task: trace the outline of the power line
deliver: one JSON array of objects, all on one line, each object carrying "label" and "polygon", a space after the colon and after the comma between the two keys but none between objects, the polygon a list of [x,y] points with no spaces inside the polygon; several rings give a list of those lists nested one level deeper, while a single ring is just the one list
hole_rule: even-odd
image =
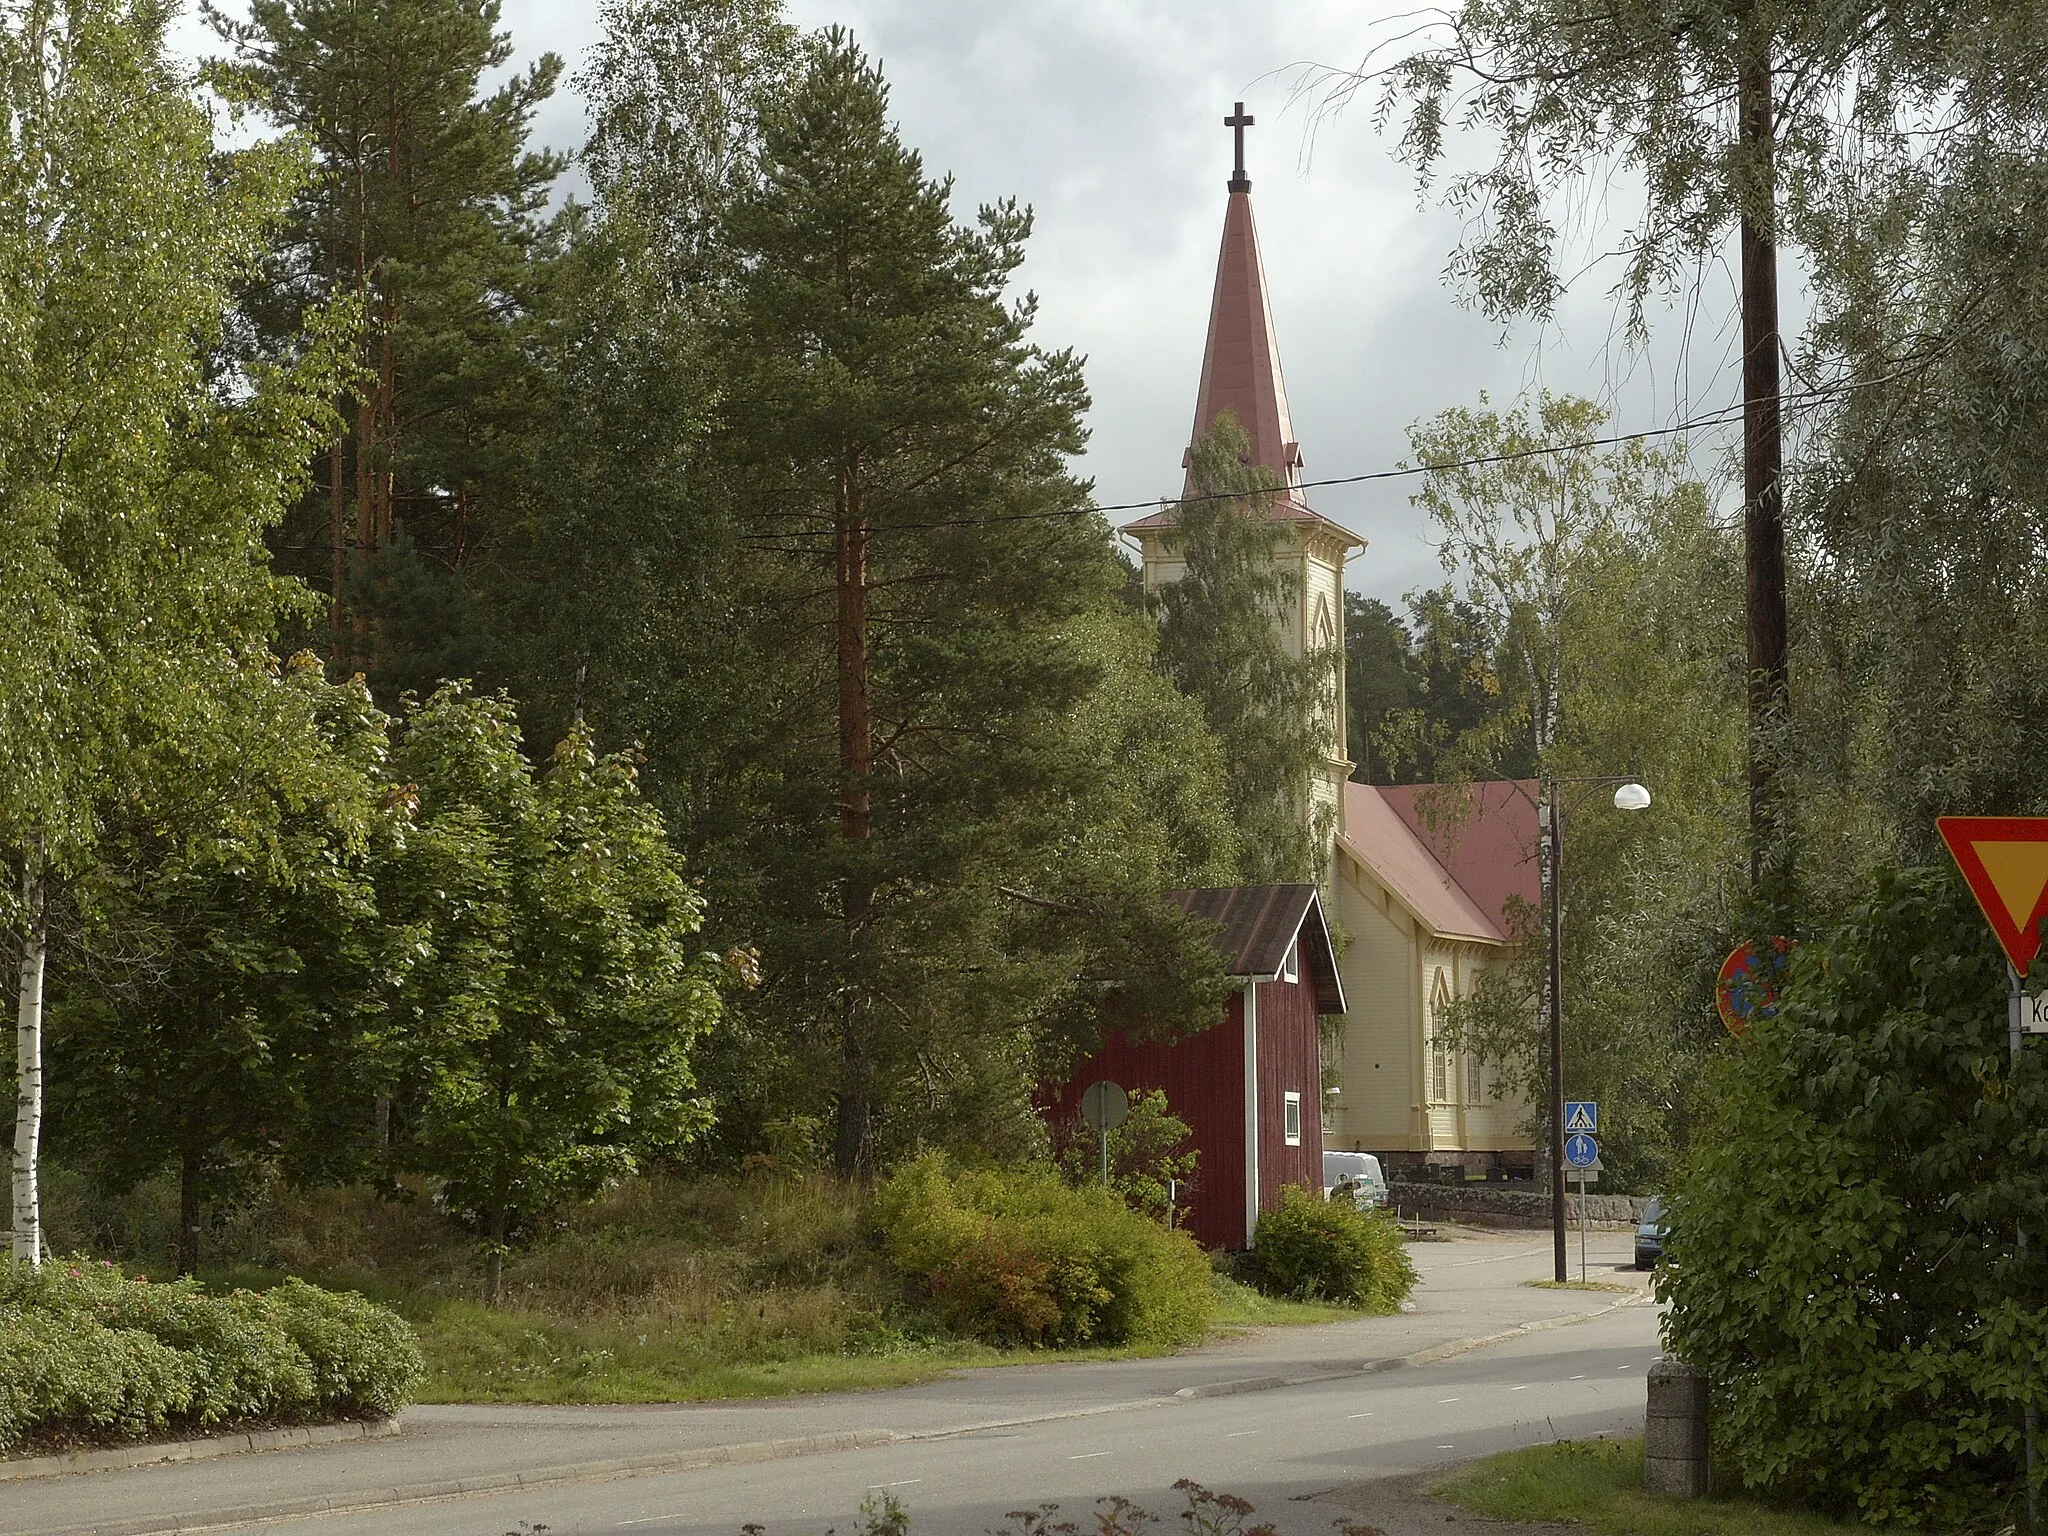
[{"label": "power line", "polygon": [[[1676,424],[1437,463],[1429,463],[1301,482],[1295,487],[1277,487],[1261,492],[1224,492],[1122,504],[1090,504],[1082,507],[870,526],[870,536],[896,532],[982,526],[1116,512],[1160,510],[1167,506],[1212,501],[1249,499],[1290,489],[1305,490],[1412,478],[1448,470],[1473,468],[1556,454],[1564,454],[1676,435],[1701,428],[1729,424],[1741,418],[1747,406],[1739,403]],[[1898,374],[1840,386],[1782,393],[1777,397],[1782,407],[1801,405],[1885,382]],[[749,542],[830,535],[835,529],[823,527],[741,535]]]}]

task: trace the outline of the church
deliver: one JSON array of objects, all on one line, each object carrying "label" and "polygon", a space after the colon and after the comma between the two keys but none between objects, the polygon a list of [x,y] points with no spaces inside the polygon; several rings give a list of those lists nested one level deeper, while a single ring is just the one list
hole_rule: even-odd
[{"label": "church", "polygon": [[[1268,513],[1280,527],[1277,556],[1296,578],[1294,608],[1279,619],[1291,652],[1322,650],[1337,657],[1334,699],[1322,759],[1304,796],[1304,812],[1328,832],[1325,872],[1313,920],[1337,976],[1315,989],[1325,1026],[1317,1110],[1308,1117],[1321,1148],[1374,1152],[1393,1177],[1529,1175],[1535,1162],[1524,1102],[1501,1096],[1478,1060],[1458,1051],[1439,1026],[1450,1001],[1471,994],[1485,970],[1504,964],[1538,898],[1535,786],[1505,781],[1457,786],[1380,786],[1354,782],[1346,734],[1342,655],[1346,567],[1364,553],[1365,541],[1310,506],[1304,483],[1304,455],[1293,428],[1244,164],[1244,130],[1252,121],[1241,105],[1229,120],[1237,140],[1190,444],[1230,411],[1250,441],[1250,456],[1280,484]],[[1137,549],[1148,594],[1180,577],[1170,506],[1123,528]],[[1232,1195],[1246,1200],[1246,1220],[1278,1200],[1278,1193],[1251,1165],[1232,1176]],[[1209,1035],[1250,1028],[1238,1008]]]}]

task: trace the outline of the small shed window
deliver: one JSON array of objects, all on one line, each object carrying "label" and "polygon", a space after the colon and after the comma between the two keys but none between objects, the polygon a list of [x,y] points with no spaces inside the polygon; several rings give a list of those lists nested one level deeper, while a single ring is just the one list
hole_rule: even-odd
[{"label": "small shed window", "polygon": [[1302,1142],[1302,1093],[1290,1091],[1284,1094],[1283,1109],[1284,1140],[1286,1145],[1299,1146]]},{"label": "small shed window", "polygon": [[1298,945],[1290,945],[1281,965],[1281,979],[1288,983],[1296,983],[1299,979]]}]

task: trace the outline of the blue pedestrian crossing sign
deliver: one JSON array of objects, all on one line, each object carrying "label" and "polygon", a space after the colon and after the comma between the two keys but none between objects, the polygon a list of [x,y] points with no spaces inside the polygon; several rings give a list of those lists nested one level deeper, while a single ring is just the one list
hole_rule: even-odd
[{"label": "blue pedestrian crossing sign", "polygon": [[1596,1101],[1566,1101],[1564,1127],[1565,1133],[1596,1133],[1598,1129],[1598,1107]]},{"label": "blue pedestrian crossing sign", "polygon": [[1598,1161],[1598,1150],[1596,1142],[1592,1136],[1580,1133],[1567,1136],[1564,1147],[1566,1165],[1575,1169],[1591,1168]]}]

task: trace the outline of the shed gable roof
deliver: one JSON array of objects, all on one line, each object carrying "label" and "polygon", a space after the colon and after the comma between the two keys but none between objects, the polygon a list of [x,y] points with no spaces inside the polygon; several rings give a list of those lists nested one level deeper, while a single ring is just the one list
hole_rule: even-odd
[{"label": "shed gable roof", "polygon": [[1317,887],[1311,883],[1286,884],[1167,891],[1164,898],[1192,915],[1208,919],[1219,926],[1213,942],[1225,958],[1227,974],[1247,979],[1269,980],[1279,975],[1290,947],[1299,943],[1313,983],[1319,1013],[1335,1014],[1347,1011],[1336,962]]}]

